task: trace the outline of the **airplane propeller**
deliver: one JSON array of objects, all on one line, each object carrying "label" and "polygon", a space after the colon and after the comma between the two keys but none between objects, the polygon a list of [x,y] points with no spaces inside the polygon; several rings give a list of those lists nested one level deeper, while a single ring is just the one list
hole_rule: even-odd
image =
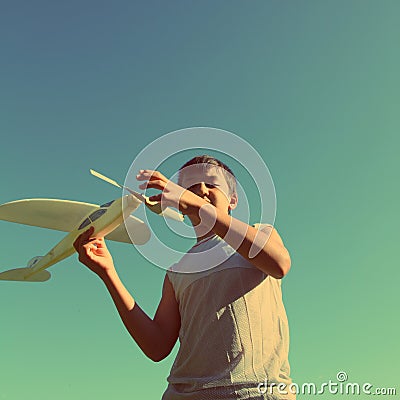
[{"label": "airplane propeller", "polygon": [[151,201],[148,197],[143,194],[137,192],[125,186],[120,184],[114,180],[90,168],[90,173],[94,176],[119,188],[124,189],[141,201],[148,207],[148,209],[155,213],[181,222],[184,218],[182,214],[168,207],[163,210],[161,207],[161,202]]}]

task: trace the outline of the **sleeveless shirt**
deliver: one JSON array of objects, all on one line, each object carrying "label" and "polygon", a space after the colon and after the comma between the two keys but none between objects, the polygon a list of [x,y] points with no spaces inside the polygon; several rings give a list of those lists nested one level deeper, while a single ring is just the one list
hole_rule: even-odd
[{"label": "sleeveless shirt", "polygon": [[[288,388],[291,382],[288,358],[289,342],[288,320],[282,300],[281,281],[265,274],[249,262],[219,237],[214,235],[199,242],[177,263],[168,270],[167,275],[173,287],[178,304],[181,320],[179,335],[180,346],[168,378],[168,386],[162,398],[163,400],[266,399],[270,400],[293,399],[297,397],[288,391],[287,396],[276,392],[276,386],[281,382]],[[262,394],[259,389],[259,383],[267,383]],[[261,229],[270,225],[257,225]],[[199,272],[190,273],[192,269]]]}]

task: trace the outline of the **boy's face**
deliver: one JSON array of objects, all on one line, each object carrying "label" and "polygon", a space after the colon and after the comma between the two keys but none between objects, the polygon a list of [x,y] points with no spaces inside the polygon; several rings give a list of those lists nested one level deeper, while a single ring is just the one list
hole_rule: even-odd
[{"label": "boy's face", "polygon": [[205,170],[203,167],[195,164],[184,168],[181,172],[181,183],[183,187],[209,202],[217,208],[227,213],[229,209],[235,209],[237,202],[237,194],[230,194],[229,186],[224,176],[219,167],[207,167]]}]

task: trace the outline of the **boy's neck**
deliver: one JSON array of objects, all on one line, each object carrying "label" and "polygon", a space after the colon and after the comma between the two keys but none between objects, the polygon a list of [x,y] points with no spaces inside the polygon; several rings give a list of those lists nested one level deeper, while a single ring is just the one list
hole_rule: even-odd
[{"label": "boy's neck", "polygon": [[[193,220],[191,218],[191,222],[197,237],[196,243],[198,243],[203,240],[210,237],[217,235],[211,228],[207,233],[204,234],[204,226],[203,228],[199,228]],[[228,215],[230,215],[229,211],[225,213]]]}]

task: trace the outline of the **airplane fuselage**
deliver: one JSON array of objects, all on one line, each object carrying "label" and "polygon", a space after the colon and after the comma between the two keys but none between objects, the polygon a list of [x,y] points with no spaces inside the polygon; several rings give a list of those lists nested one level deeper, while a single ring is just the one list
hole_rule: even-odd
[{"label": "airplane fuselage", "polygon": [[93,226],[94,230],[93,236],[103,237],[110,233],[123,223],[124,219],[134,212],[141,203],[137,198],[132,195],[126,195],[111,202],[105,204],[94,211],[90,212],[75,229],[66,236],[45,255],[40,258],[38,257],[32,265],[28,268],[24,278],[28,278],[32,275],[47,268],[72,255],[75,251],[73,244],[78,236]]}]

